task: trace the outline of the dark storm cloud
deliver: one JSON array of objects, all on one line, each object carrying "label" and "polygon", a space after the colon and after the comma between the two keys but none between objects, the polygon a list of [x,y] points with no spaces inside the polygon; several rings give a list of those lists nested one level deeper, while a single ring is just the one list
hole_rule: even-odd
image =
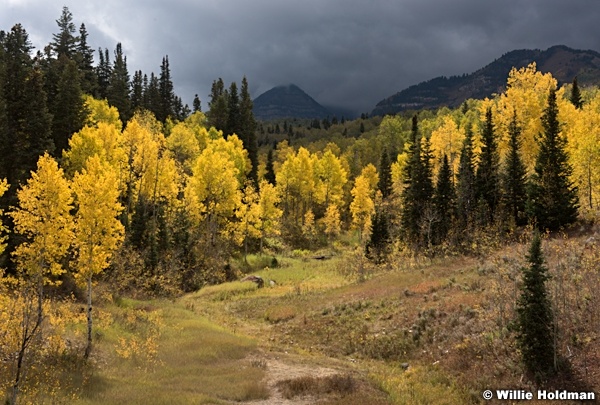
[{"label": "dark storm cloud", "polygon": [[308,0],[302,1],[262,0],[220,0],[122,1],[113,0],[76,2],[29,0],[1,0],[0,27],[7,30],[14,22],[22,22],[36,46],[42,46],[50,40],[63,5],[68,5],[77,24],[86,22],[92,46],[112,49],[120,40],[127,55],[130,73],[138,69],[158,72],[162,57],[168,54],[177,91],[189,104],[195,92],[199,94],[205,109],[211,82],[220,76],[228,83],[247,75],[254,97],[278,84],[296,83],[321,103],[368,111],[381,99],[418,82],[442,75],[470,73],[513,49],[544,48],[557,44],[580,48],[600,50],[598,27],[600,5],[594,0],[567,2],[562,0],[496,1],[468,0],[449,1],[397,0],[376,0],[369,2],[354,0]]}]

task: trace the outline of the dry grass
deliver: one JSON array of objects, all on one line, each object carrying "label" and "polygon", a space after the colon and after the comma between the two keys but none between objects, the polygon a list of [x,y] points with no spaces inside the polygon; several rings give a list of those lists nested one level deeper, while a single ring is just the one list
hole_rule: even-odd
[{"label": "dry grass", "polygon": [[349,375],[335,375],[320,377],[305,376],[293,379],[289,379],[278,382],[277,386],[285,398],[290,399],[299,396],[312,396],[319,397],[325,395],[338,395],[343,397],[353,392],[356,384],[353,378]]}]

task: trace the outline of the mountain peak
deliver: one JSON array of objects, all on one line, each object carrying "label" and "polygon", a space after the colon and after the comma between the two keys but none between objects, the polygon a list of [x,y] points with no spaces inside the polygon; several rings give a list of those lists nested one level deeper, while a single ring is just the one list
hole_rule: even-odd
[{"label": "mountain peak", "polygon": [[331,115],[329,111],[296,85],[291,83],[289,84],[276,86],[257,97],[254,101],[254,106],[253,111],[256,118],[260,120],[268,120],[284,118],[316,118],[321,119]]}]

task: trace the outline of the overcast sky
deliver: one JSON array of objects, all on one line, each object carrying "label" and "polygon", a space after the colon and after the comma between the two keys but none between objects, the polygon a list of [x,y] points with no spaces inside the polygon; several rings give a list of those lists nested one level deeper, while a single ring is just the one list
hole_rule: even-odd
[{"label": "overcast sky", "polygon": [[94,48],[108,48],[111,52],[120,41],[127,56],[130,75],[136,70],[158,73],[162,57],[168,55],[177,94],[190,104],[195,93],[199,94],[205,110],[212,81],[221,76],[227,84],[247,76],[253,98],[276,85],[295,83],[321,103],[368,112],[381,100],[409,86],[438,76],[471,73],[511,50],[527,48],[545,49],[553,45],[561,44],[580,49],[600,50],[600,0],[341,0],[127,0],[0,0],[0,29],[7,31],[17,22],[23,25],[36,49],[42,49],[58,30],[56,22],[64,5],[72,12],[76,26],[85,23],[89,33],[89,43]]}]

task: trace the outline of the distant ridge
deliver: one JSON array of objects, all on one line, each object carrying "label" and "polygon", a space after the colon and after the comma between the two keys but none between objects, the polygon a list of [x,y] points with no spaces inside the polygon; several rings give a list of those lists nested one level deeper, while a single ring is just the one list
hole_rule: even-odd
[{"label": "distant ridge", "polygon": [[284,118],[299,118],[322,119],[332,115],[329,110],[324,107],[317,102],[310,96],[297,86],[293,84],[282,86],[277,86],[269,90],[257,97],[254,101],[253,113],[258,120],[270,120]]},{"label": "distant ridge", "polygon": [[515,50],[507,53],[486,66],[473,73],[449,77],[442,76],[414,85],[391,96],[379,102],[370,115],[379,115],[392,114],[407,110],[434,109],[444,106],[457,107],[470,98],[476,98],[481,99],[503,91],[505,87],[508,75],[512,67],[521,68],[535,61],[538,70],[545,73],[549,72],[558,80],[559,84],[570,83],[577,75],[579,85],[583,86],[600,84],[600,53],[590,50],[576,50],[559,44],[546,50]]}]

